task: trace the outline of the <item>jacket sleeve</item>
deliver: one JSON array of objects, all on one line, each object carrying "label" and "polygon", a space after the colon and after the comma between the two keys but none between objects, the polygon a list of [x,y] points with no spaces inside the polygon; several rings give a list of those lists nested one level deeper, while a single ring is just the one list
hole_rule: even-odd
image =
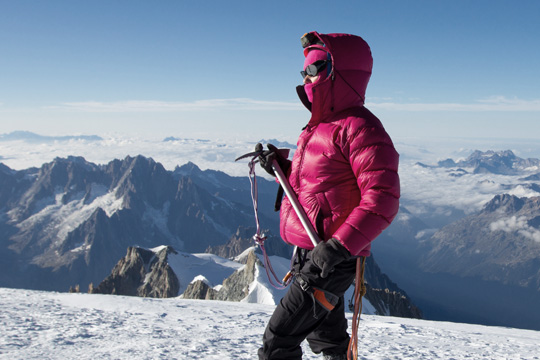
[{"label": "jacket sleeve", "polygon": [[399,155],[396,151],[390,138],[380,123],[373,125],[367,125],[363,122],[356,126],[351,126],[343,133],[340,145],[344,156],[348,158],[359,188],[361,197],[360,203],[354,208],[345,221],[338,229],[333,236],[343,244],[352,255],[358,255],[390,224],[397,214],[399,208],[400,186],[398,172]]}]

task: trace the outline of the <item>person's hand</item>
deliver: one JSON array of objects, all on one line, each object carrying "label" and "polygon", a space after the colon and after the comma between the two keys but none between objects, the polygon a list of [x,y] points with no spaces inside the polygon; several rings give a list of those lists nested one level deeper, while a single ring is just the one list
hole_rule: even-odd
[{"label": "person's hand", "polygon": [[335,266],[351,257],[351,255],[347,249],[336,239],[332,238],[326,242],[321,242],[312,250],[311,257],[312,262],[319,268],[321,269],[320,277],[325,278],[333,271]]},{"label": "person's hand", "polygon": [[262,146],[259,142],[255,147],[255,151],[261,151],[262,153],[259,157],[259,162],[262,168],[268,173],[273,176],[275,176],[272,166],[273,161],[276,160],[282,171],[286,174],[290,166],[290,162],[287,158],[289,150],[287,149],[279,149],[271,144],[267,144],[268,150],[264,151]]}]

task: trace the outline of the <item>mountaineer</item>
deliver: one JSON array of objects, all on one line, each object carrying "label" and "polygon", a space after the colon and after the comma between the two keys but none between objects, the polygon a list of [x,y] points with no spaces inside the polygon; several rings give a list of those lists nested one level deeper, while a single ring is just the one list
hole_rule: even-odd
[{"label": "mountaineer", "polygon": [[[284,241],[298,248],[293,270],[295,278],[286,294],[276,308],[265,330],[263,344],[258,353],[261,360],[280,359],[302,359],[301,343],[306,338],[313,352],[322,353],[325,359],[346,359],[350,337],[347,332],[343,295],[353,282],[358,258],[370,255],[370,244],[392,221],[398,212],[400,192],[398,169],[399,156],[379,119],[364,106],[366,88],[371,75],[373,62],[370,47],[361,37],[348,34],[322,34],[311,32],[301,37],[305,59],[302,74],[304,84],[297,88],[300,99],[311,112],[311,118],[298,138],[297,149],[291,162],[272,145],[258,157],[262,167],[273,175],[271,165],[275,159],[286,176],[299,201],[321,240],[316,247],[312,244],[287,197],[283,199],[280,211],[280,232]],[[325,299],[314,296],[314,290],[324,291]]]}]

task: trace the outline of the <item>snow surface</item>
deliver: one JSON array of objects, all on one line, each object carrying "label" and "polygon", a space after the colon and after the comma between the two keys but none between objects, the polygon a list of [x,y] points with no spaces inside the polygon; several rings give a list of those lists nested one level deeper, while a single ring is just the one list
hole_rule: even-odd
[{"label": "snow surface", "polygon": [[[168,258],[168,262],[180,283],[179,295],[183,293],[189,284],[197,280],[201,280],[214,289],[219,290],[224,280],[236,271],[241,270],[246,266],[236,261],[229,260],[216,255],[204,253],[197,253],[193,254],[179,251],[176,253],[169,253]],[[253,282],[249,284],[248,295],[241,302],[276,305],[285,294],[286,290],[274,288],[270,282],[264,268],[257,265]],[[282,279],[289,270],[291,260],[275,256],[270,257],[271,264],[278,279]],[[256,247],[250,247],[235,259],[240,260],[248,256],[249,252],[253,251]],[[156,254],[165,247],[161,246],[151,249]],[[259,259],[263,264],[263,255],[257,254]],[[368,303],[366,309],[372,309],[371,305]]]},{"label": "snow surface", "polygon": [[[218,286],[235,271],[243,267],[244,265],[220,257],[212,254],[193,254],[182,252],[178,252],[177,254],[171,253],[168,256],[168,263],[179,280],[180,284],[179,294],[182,294],[186,289],[188,284],[192,283],[196,279],[200,279],[204,281],[212,287]],[[161,248],[151,249],[157,252]],[[199,277],[204,277],[204,280]]]},{"label": "snow surface", "polygon": [[[271,305],[182,299],[178,298],[158,299],[91,294],[73,294],[0,288],[0,359],[221,359],[255,359],[265,326],[275,307]],[[528,330],[366,315],[362,315],[359,332],[359,359],[539,359],[540,332]],[[304,342],[304,359],[320,359],[319,355],[313,354]]]}]

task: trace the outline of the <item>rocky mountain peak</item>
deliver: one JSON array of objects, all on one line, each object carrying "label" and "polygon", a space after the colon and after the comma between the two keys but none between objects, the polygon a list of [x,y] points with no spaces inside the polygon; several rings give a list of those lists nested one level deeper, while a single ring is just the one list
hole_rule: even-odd
[{"label": "rocky mountain peak", "polygon": [[497,195],[490,201],[486,204],[483,211],[486,212],[496,212],[509,214],[513,214],[521,209],[525,205],[525,200],[516,196],[507,194],[500,194],[502,195]]},{"label": "rocky mountain peak", "polygon": [[0,174],[12,175],[14,171],[15,170],[10,169],[9,167],[2,163],[0,163]]},{"label": "rocky mountain peak", "polygon": [[165,298],[177,296],[180,285],[178,279],[172,270],[168,263],[168,255],[172,253],[176,254],[176,251],[171,247],[165,246],[156,252],[138,247],[129,247],[126,256],[121,259],[113,269],[110,275],[97,286],[92,288],[92,293],[112,294],[134,296],[161,298]]},{"label": "rocky mountain peak", "polygon": [[121,172],[113,174],[113,178],[116,180],[113,186],[116,190],[116,194],[117,198],[124,197],[124,207],[129,208],[142,208],[147,203],[154,207],[159,207],[176,193],[176,182],[171,175],[160,163],[156,163],[153,159],[144,157],[140,155],[136,157],[127,157],[120,166]]},{"label": "rocky mountain peak", "polygon": [[190,161],[190,162],[187,163],[181,166],[177,166],[174,170],[174,173],[178,175],[186,176],[190,176],[195,174],[199,176],[202,172],[202,171],[197,165]]}]

